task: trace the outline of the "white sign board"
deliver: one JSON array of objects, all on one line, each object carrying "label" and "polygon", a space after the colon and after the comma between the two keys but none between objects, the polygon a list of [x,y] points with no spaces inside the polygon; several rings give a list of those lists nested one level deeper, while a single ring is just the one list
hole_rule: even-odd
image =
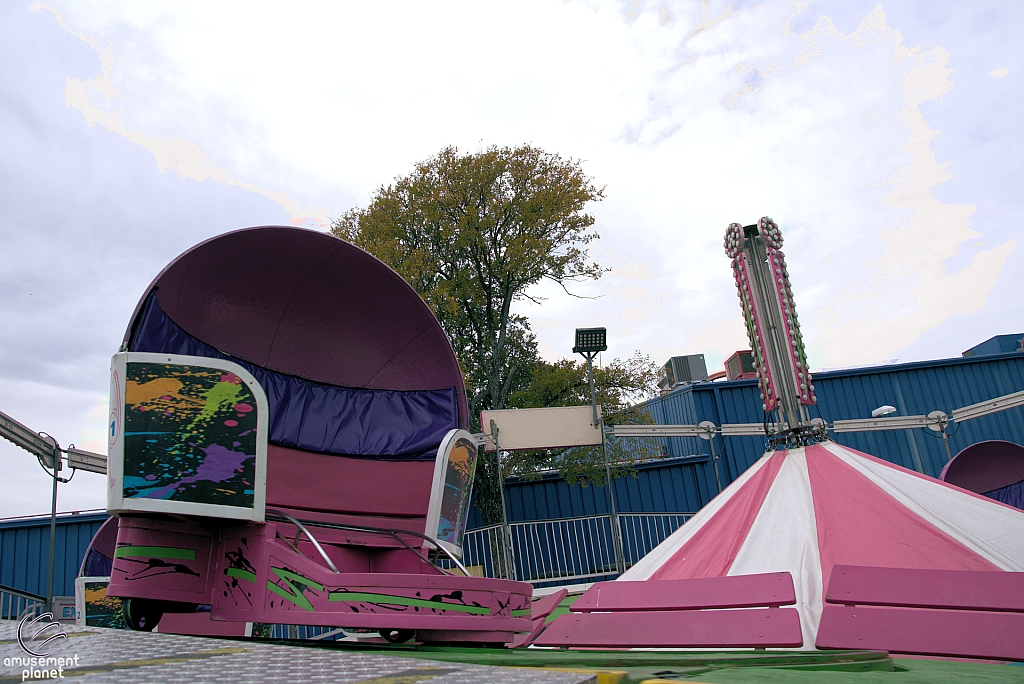
[{"label": "white sign board", "polygon": [[[602,441],[601,425],[594,425],[592,406],[566,407],[481,411],[481,428],[487,437],[485,451],[495,451],[495,443],[491,425],[492,420],[498,429],[497,443],[502,450],[520,450],[601,445]],[[602,407],[598,406],[599,420]]]}]

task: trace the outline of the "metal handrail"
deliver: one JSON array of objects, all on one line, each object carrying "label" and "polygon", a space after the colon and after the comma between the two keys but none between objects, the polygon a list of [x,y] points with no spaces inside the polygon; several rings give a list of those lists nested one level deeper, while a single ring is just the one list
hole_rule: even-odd
[{"label": "metal handrail", "polygon": [[[390,536],[407,548],[417,554],[428,566],[433,564],[398,535],[410,535],[428,542],[447,556],[466,576],[470,576],[469,572],[459,560],[438,541],[422,533],[409,530],[402,530],[317,521],[306,521],[311,525],[328,529],[363,532]],[[329,560],[321,547],[297,519],[277,509],[265,509],[269,512],[278,514],[304,531],[334,570],[334,564]]]},{"label": "metal handrail", "polygon": [[4,593],[13,595],[17,597],[42,602],[46,602],[46,597],[29,592],[17,589],[4,585],[0,585],[0,593]]},{"label": "metal handrail", "polygon": [[276,509],[265,509],[281,516],[289,522],[295,525],[311,542],[332,571],[335,573],[339,573],[338,569],[317,540],[306,528],[301,521],[288,514]]},{"label": "metal handrail", "polygon": [[[41,611],[47,603],[46,597],[4,585],[0,585],[0,618],[7,619],[13,616],[17,619],[21,618],[23,614],[35,611]],[[7,610],[1,610],[6,604]]]}]

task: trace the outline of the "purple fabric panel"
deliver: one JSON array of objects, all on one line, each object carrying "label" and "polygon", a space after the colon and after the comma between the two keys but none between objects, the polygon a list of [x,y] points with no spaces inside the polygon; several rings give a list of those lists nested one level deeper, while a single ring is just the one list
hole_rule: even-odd
[{"label": "purple fabric panel", "polygon": [[129,345],[129,351],[177,354],[223,359],[237,363],[254,375],[267,395],[270,411],[268,441],[274,444],[317,452],[360,457],[402,460],[434,460],[440,443],[448,431],[458,427],[458,407],[456,389],[405,391],[357,389],[327,385],[272,371],[223,353],[186,333],[163,312],[154,291],[148,298],[137,318]]},{"label": "purple fabric panel", "polygon": [[112,559],[116,546],[118,523],[117,517],[109,517],[98,529],[91,541],[79,570],[79,576],[109,576],[112,565]]},{"label": "purple fabric panel", "polygon": [[109,577],[111,573],[112,563],[112,559],[94,549],[91,548],[83,566],[82,576],[91,577]]},{"label": "purple fabric panel", "polygon": [[988,497],[1019,509],[1024,510],[1024,480],[1011,485],[984,493],[984,496]]}]

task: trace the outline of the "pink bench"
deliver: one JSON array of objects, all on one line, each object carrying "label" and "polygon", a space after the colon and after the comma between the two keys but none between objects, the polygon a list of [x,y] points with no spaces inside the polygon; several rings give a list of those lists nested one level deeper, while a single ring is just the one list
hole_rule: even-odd
[{"label": "pink bench", "polygon": [[659,647],[799,647],[803,642],[797,610],[780,606],[795,604],[796,600],[792,576],[786,572],[715,578],[679,580],[616,581],[596,583],[571,606],[572,613],[560,617],[548,626],[533,643],[538,646],[626,648]]},{"label": "pink bench", "polygon": [[1012,660],[1024,660],[1024,573],[1002,572],[905,569],[837,565],[832,570],[816,642],[818,648],[845,649],[877,649],[900,653]]}]

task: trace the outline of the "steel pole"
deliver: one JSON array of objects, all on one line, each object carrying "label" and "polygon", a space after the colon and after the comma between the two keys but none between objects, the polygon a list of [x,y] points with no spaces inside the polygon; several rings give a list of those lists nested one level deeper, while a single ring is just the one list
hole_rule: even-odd
[{"label": "steel pole", "polygon": [[495,454],[501,502],[501,520],[503,535],[503,558],[506,569],[506,575],[510,575],[507,579],[516,580],[517,574],[512,549],[512,540],[510,527],[507,519],[504,486],[504,477],[501,463],[499,437],[499,429],[493,419],[490,423],[491,435],[495,444]]},{"label": "steel pole", "polygon": [[589,353],[585,355],[587,361],[589,381],[593,412],[593,423],[596,429],[599,427],[599,421],[596,402],[595,384],[592,363],[593,353]]},{"label": "steel pole", "polygon": [[602,445],[606,475],[606,487],[609,494],[610,520],[612,531],[613,550],[617,571],[621,575],[624,571],[624,557],[619,530],[615,498],[607,447],[607,437],[598,415],[596,400],[595,384],[592,361],[594,353],[587,353],[585,357],[587,361],[588,373],[592,404],[594,426],[602,431]]},{"label": "steel pole", "polygon": [[946,425],[942,425],[942,430],[941,432],[947,456],[947,462],[951,461],[952,457],[948,442],[948,438],[946,430]]},{"label": "steel pole", "polygon": [[53,479],[52,492],[50,526],[49,560],[48,579],[47,602],[47,611],[52,613],[53,607],[52,603],[53,597],[54,564],[55,550],[55,529],[57,502],[58,481],[60,465],[60,455],[59,446],[54,445],[54,450],[52,475]]},{"label": "steel pole", "polygon": [[602,428],[602,444],[606,474],[606,486],[609,492],[610,512],[610,520],[612,531],[613,550],[615,557],[617,571],[620,575],[625,571],[624,564],[624,558],[618,522],[614,491],[609,462],[607,446],[607,439]]},{"label": "steel pole", "polygon": [[719,471],[717,463],[718,457],[714,445],[714,435],[712,434],[709,440],[712,457],[713,466],[716,477],[716,482],[719,494],[722,490]]}]

